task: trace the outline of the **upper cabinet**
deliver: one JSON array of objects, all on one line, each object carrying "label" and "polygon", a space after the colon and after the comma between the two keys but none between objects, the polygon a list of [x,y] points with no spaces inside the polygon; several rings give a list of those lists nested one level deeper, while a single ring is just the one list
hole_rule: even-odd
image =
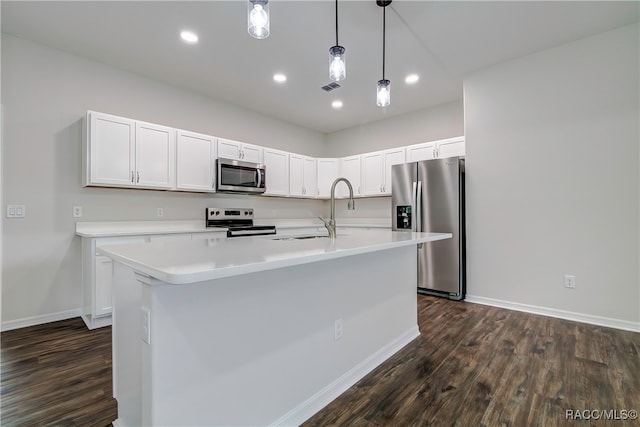
[{"label": "upper cabinet", "polygon": [[200,192],[215,192],[215,164],[217,144],[216,138],[209,136],[180,130],[177,132],[176,149],[176,189],[180,190]]},{"label": "upper cabinet", "polygon": [[443,140],[437,142],[436,152],[438,158],[444,158],[458,156],[465,156],[465,142],[464,137],[457,137]]},{"label": "upper cabinet", "polygon": [[[352,184],[354,197],[362,195],[361,190],[361,158],[360,154],[355,156],[345,157],[340,159],[340,176],[345,178]],[[340,197],[348,197],[349,195],[348,187],[343,183],[339,183],[336,190]]]},{"label": "upper cabinet", "polygon": [[264,163],[266,167],[266,175],[265,182],[266,188],[265,195],[282,196],[289,196],[289,153],[282,151],[268,148],[264,148]]},{"label": "upper cabinet", "polygon": [[[216,192],[216,158],[224,158],[266,165],[266,195],[286,197],[329,198],[332,185],[336,178],[343,177],[351,182],[355,197],[387,196],[391,194],[391,171],[394,164],[465,155],[465,140],[463,136],[340,158],[316,158],[231,140],[191,132],[96,112],[88,111],[86,122],[86,140],[83,146],[83,185],[174,190],[200,192]],[[336,188],[336,197],[348,197],[348,186],[340,182]]]},{"label": "upper cabinet", "polygon": [[364,154],[361,157],[361,175],[362,179],[361,186],[363,196],[391,195],[391,167],[396,164],[405,163],[405,148],[392,149]]},{"label": "upper cabinet", "polygon": [[317,159],[310,157],[291,153],[289,156],[289,163],[290,167],[289,171],[290,175],[289,195],[299,197],[318,197]]},{"label": "upper cabinet", "polygon": [[263,147],[231,140],[219,138],[218,141],[218,157],[235,160],[257,163],[263,163]]},{"label": "upper cabinet", "polygon": [[85,151],[84,185],[113,186],[164,189],[172,189],[174,184],[175,142],[175,129],[95,112],[88,112],[87,121],[87,140],[84,145]]},{"label": "upper cabinet", "polygon": [[336,158],[317,158],[318,196],[322,198],[329,198],[332,184],[339,175],[339,160]]},{"label": "upper cabinet", "polygon": [[406,148],[407,154],[407,162],[421,161],[436,158],[442,158],[465,155],[465,144],[464,137],[456,137],[443,140],[411,145]]}]

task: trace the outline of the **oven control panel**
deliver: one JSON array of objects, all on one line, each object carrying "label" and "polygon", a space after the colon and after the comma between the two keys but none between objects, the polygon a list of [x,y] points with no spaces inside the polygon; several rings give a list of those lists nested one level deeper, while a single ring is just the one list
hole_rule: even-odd
[{"label": "oven control panel", "polygon": [[206,219],[219,220],[253,220],[253,208],[206,208]]}]

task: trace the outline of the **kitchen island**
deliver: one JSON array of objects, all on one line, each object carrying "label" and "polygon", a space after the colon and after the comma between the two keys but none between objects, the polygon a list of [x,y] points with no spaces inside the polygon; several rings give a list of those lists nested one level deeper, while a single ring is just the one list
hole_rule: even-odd
[{"label": "kitchen island", "polygon": [[114,311],[113,344],[114,396],[118,402],[118,419],[113,425],[211,426],[296,425],[307,419],[418,335],[416,305],[417,262],[416,245],[452,237],[445,233],[417,233],[382,230],[354,230],[335,238],[281,238],[272,236],[116,245],[104,248],[103,253],[114,260]]}]

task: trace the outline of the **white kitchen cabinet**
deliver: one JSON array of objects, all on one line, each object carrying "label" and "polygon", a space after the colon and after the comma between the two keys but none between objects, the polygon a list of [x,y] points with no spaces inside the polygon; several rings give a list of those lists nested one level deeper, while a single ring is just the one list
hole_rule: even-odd
[{"label": "white kitchen cabinet", "polygon": [[406,152],[407,162],[413,162],[433,159],[436,158],[436,142],[426,142],[428,143],[415,144],[407,147]]},{"label": "white kitchen cabinet", "polygon": [[90,111],[87,118],[87,139],[85,143],[84,185],[151,188],[160,189],[170,189],[174,187],[175,147],[175,130],[171,128]]},{"label": "white kitchen cabinet", "polygon": [[264,148],[264,163],[266,167],[266,179],[265,183],[266,189],[264,195],[281,196],[289,196],[289,153],[282,151],[268,148]]},{"label": "white kitchen cabinet", "polygon": [[95,296],[92,301],[93,307],[93,316],[98,317],[111,314],[112,310],[112,273],[113,263],[111,259],[102,255],[97,255],[95,258]]},{"label": "white kitchen cabinet", "polygon": [[214,137],[180,130],[177,131],[176,146],[176,189],[181,190],[199,192],[215,192],[215,163],[217,147],[217,141]]},{"label": "white kitchen cabinet", "polygon": [[408,146],[406,149],[407,162],[411,162],[456,156],[465,156],[465,146],[464,137],[456,137],[443,140],[435,141]]},{"label": "white kitchen cabinet", "polygon": [[330,198],[330,192],[332,184],[339,175],[339,159],[335,158],[317,158],[317,173],[318,177],[317,181],[318,187],[318,196],[321,198]]},{"label": "white kitchen cabinet", "polygon": [[443,140],[437,141],[437,154],[438,158],[444,158],[458,156],[465,156],[465,142],[464,137],[456,137]]},{"label": "white kitchen cabinet", "polygon": [[148,188],[158,188],[169,189],[174,187],[175,149],[175,129],[163,126],[141,122],[136,122],[135,165],[136,163],[136,186]]},{"label": "white kitchen cabinet", "polygon": [[83,173],[84,185],[125,186],[130,187],[135,185],[133,181],[135,165],[134,159],[135,135],[135,121],[128,119],[101,113],[91,112],[87,114],[86,123],[86,140],[83,145],[84,151]]},{"label": "white kitchen cabinet", "polygon": [[363,196],[387,195],[391,194],[391,167],[396,164],[400,164],[405,162],[405,151],[403,147],[364,154],[361,157],[361,174],[362,178],[361,187]]},{"label": "white kitchen cabinet", "polygon": [[218,157],[235,160],[257,163],[263,163],[263,147],[231,140],[219,138],[218,141]]},{"label": "white kitchen cabinet", "polygon": [[[360,154],[355,156],[346,157],[340,159],[340,177],[346,178],[351,184],[353,188],[353,193],[354,197],[361,195],[361,158]],[[348,197],[349,195],[348,186],[342,182],[337,185],[336,190],[337,194],[341,197]]]},{"label": "white kitchen cabinet", "polygon": [[317,197],[318,193],[317,160],[314,158],[291,153],[289,156],[289,195],[297,197]]}]

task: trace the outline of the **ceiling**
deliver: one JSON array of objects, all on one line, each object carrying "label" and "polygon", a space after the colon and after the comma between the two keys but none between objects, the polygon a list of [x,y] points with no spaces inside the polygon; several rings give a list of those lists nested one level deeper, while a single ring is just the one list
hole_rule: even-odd
[{"label": "ceiling", "polygon": [[[635,1],[534,1],[394,1],[387,10],[386,78],[392,81],[391,105],[382,109],[375,105],[377,79],[382,79],[382,11],[373,0],[339,1],[339,41],[346,49],[347,75],[340,88],[328,93],[320,89],[328,83],[329,48],[335,44],[335,2],[271,0],[271,35],[262,41],[251,38],[246,29],[247,6],[245,1],[26,1],[5,1],[1,3],[2,32],[31,40],[133,72],[323,133],[328,133],[384,118],[420,110],[462,98],[462,82],[465,75],[488,66],[639,21],[640,3]],[[179,34],[184,28],[198,33],[199,43],[190,46],[180,40]],[[414,85],[406,85],[403,78],[410,73],[418,73],[421,79]],[[276,71],[288,75],[287,83],[277,84],[271,78]],[[331,101],[341,99],[345,105],[339,110],[332,109]]]}]

